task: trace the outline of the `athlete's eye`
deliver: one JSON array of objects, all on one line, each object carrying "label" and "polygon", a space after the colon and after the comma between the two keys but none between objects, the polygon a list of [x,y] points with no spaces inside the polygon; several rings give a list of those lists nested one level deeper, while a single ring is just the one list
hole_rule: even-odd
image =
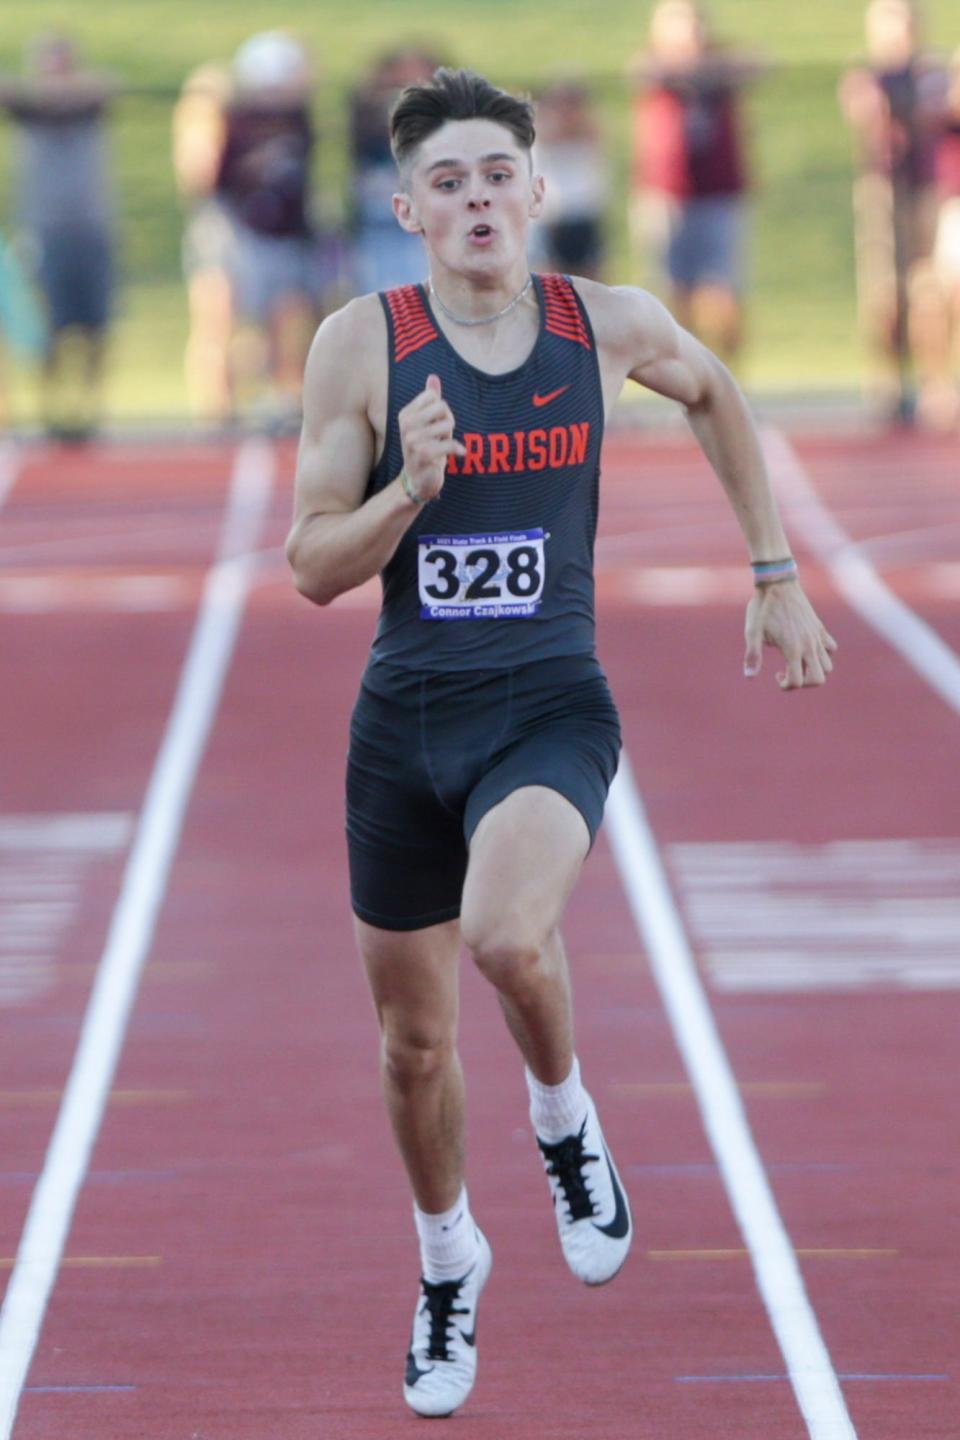
[{"label": "athlete's eye", "polygon": [[495,171],[490,173],[488,178],[495,182],[499,182],[508,180],[512,178],[511,172],[505,171]]},{"label": "athlete's eye", "polygon": [[436,188],[447,192],[452,191],[458,187],[460,183],[459,179],[455,177],[447,177],[437,182]]}]

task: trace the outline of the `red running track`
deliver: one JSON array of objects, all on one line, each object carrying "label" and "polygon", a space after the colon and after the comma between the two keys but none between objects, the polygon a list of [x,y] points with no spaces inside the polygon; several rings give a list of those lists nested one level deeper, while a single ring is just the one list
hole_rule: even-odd
[{"label": "red running track", "polygon": [[[374,1440],[417,1429],[400,1399],[400,1372],[417,1280],[409,1201],[378,1099],[375,1026],[353,953],[342,839],[342,780],[347,720],[374,617],[366,593],[318,613],[291,593],[277,551],[288,513],[291,457],[286,452],[263,543],[265,556],[192,797],[118,1070],[18,1413],[15,1440]],[[599,573],[601,651],[622,711],[627,749],[700,964],[713,1012],[856,1431],[863,1440],[958,1440],[958,992],[949,954],[922,985],[932,923],[952,917],[951,865],[958,836],[956,715],[836,597],[824,573],[801,551],[809,589],[843,646],[837,677],[823,693],[780,696],[769,671],[748,686],[740,673],[742,553],[717,488],[687,443],[619,433],[608,442]],[[463,1053],[470,1093],[470,1193],[496,1254],[482,1315],[480,1379],[454,1426],[464,1440],[800,1439],[806,1434],[607,843],[601,838],[568,911],[582,1061],[635,1205],[637,1251],[615,1284],[599,1293],[576,1286],[560,1260],[544,1179],[528,1131],[521,1071],[492,999],[464,961]],[[121,817],[93,848],[25,851],[9,817],[135,816],[141,808],[216,542],[233,457],[226,450],[174,447],[29,457],[0,517],[0,667],[6,743],[0,752],[0,907],[32,942],[30,971],[0,949],[0,1257],[15,1255],[118,892],[130,840]],[[956,450],[945,442],[891,448],[834,440],[799,445],[821,493],[857,541],[893,537],[872,553],[897,591],[957,646],[949,531]],[[759,906],[710,907],[716,864],[752,866],[775,854],[813,887],[760,924],[760,956],[790,947],[777,988],[725,968],[723,928]],[[900,851],[924,882],[897,902],[893,940],[860,935],[880,903],[870,878],[890,842],[941,842]],[[881,975],[860,975],[868,943],[891,960]],[[844,964],[825,971],[821,957],[832,944]],[[847,861],[823,847],[858,841]]]}]

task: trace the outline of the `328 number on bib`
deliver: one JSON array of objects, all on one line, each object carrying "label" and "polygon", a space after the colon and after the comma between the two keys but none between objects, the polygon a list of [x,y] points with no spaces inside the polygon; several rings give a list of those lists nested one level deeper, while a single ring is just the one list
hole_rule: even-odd
[{"label": "328 number on bib", "polygon": [[418,543],[418,585],[422,619],[444,619],[508,618],[535,614],[542,598],[545,575],[544,533],[541,528],[525,531],[473,536],[421,536]]}]

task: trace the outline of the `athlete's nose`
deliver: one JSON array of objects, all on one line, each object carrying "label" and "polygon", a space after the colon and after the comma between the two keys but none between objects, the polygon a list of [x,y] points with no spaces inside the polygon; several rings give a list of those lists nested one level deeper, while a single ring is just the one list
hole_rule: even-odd
[{"label": "athlete's nose", "polygon": [[489,206],[490,202],[490,197],[482,194],[473,194],[468,197],[468,206],[471,208],[485,208]]}]

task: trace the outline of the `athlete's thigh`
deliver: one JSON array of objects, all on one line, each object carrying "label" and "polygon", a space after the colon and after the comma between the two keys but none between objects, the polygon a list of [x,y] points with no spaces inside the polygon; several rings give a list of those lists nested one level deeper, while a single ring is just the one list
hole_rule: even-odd
[{"label": "athlete's thigh", "polygon": [[387,1034],[408,1044],[430,1046],[445,1038],[456,1026],[458,1006],[458,964],[461,932],[455,921],[430,926],[421,930],[403,931],[382,929],[355,918],[355,932],[381,1029]]},{"label": "athlete's thigh", "polygon": [[519,943],[541,946],[558,923],[590,848],[591,838],[587,823],[577,807],[557,791],[543,785],[526,785],[513,791],[484,815],[472,835],[461,909],[461,927],[468,944],[478,935],[488,934],[491,927]]},{"label": "athlete's thigh", "polygon": [[363,686],[352,714],[346,782],[347,836],[353,913],[375,934],[379,931],[424,934],[457,917],[467,857],[460,812],[437,793],[431,765],[432,753],[423,744],[423,723],[416,692],[404,691],[389,699]]}]

